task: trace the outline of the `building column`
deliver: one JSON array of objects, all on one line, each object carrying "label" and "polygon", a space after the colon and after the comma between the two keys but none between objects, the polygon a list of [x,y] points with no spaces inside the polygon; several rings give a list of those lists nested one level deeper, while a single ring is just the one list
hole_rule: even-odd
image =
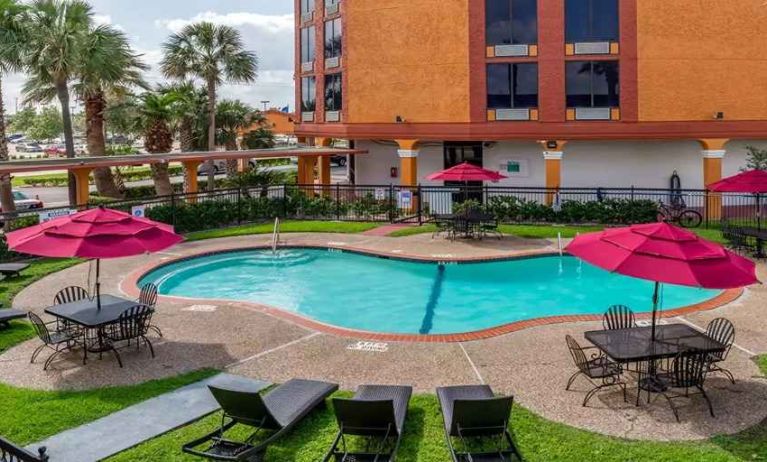
[{"label": "building column", "polygon": [[[704,188],[722,179],[723,164],[723,160],[726,154],[725,145],[729,140],[727,139],[703,139],[699,141],[703,148],[702,152],[703,166],[703,182]],[[707,193],[705,215],[708,220],[719,220],[722,216],[722,198],[720,193]]]},{"label": "building column", "polygon": [[397,140],[398,146],[399,144],[398,154],[400,161],[399,176],[400,178],[400,186],[412,186],[414,187],[418,185],[418,160],[419,150],[417,149],[418,141],[416,140]]},{"label": "building column", "polygon": [[71,170],[76,180],[76,204],[78,208],[84,208],[88,205],[90,192],[89,189],[89,179],[92,169],[90,168],[76,168]]},{"label": "building column", "polygon": [[[317,167],[319,180],[319,184],[323,186],[323,194],[328,196],[330,191],[329,186],[331,183],[331,173],[330,156],[320,156],[317,161]],[[315,147],[330,147],[332,144],[332,138],[317,137],[314,141]]]},{"label": "building column", "polygon": [[303,192],[308,196],[314,196],[315,171],[318,161],[318,156],[300,156],[298,159],[298,168],[297,183],[302,186]]},{"label": "building column", "polygon": [[545,187],[549,190],[546,194],[546,201],[547,205],[552,205],[554,201],[555,191],[561,188],[562,182],[562,168],[561,166],[564,153],[564,147],[567,141],[542,141],[544,162],[545,162]]},{"label": "building column", "polygon": [[198,181],[198,169],[202,162],[200,161],[195,160],[191,161],[182,161],[184,179],[183,190],[184,194],[188,194],[190,195],[187,199],[189,203],[197,203],[197,198],[196,194],[199,190]]}]

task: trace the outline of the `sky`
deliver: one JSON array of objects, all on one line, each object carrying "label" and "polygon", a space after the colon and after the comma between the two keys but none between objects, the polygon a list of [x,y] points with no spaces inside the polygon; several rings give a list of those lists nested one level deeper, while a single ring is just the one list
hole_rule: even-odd
[{"label": "sky", "polygon": [[[148,82],[157,83],[164,81],[159,69],[159,63],[162,57],[161,46],[170,34],[195,21],[206,20],[235,27],[242,33],[247,49],[255,52],[259,59],[258,79],[254,84],[242,85],[225,85],[221,90],[222,97],[240,99],[256,107],[262,108],[261,100],[269,100],[272,107],[294,106],[293,76],[294,72],[294,31],[293,0],[89,0],[94,9],[96,23],[110,24],[125,32],[137,52],[143,54],[143,59],[152,69],[146,74]],[[13,113],[22,99],[21,90],[24,80],[24,75],[8,75],[3,79],[3,95],[8,112]]]}]

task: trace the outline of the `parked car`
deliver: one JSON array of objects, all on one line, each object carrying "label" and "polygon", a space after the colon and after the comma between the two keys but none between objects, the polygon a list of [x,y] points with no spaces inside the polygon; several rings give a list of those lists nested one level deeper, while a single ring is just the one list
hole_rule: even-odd
[{"label": "parked car", "polygon": [[63,144],[54,144],[47,147],[44,152],[50,156],[66,156],[66,146]]},{"label": "parked car", "polygon": [[8,142],[13,143],[17,143],[26,137],[22,134],[12,134],[7,137]]},{"label": "parked car", "polygon": [[330,160],[331,164],[335,164],[340,167],[345,167],[347,163],[347,156],[344,156],[339,155],[335,156],[332,156]]},{"label": "parked car", "polygon": [[44,152],[43,147],[39,143],[35,142],[30,142],[28,143],[21,143],[17,145],[16,150],[17,152],[30,153],[40,153]]},{"label": "parked car", "polygon": [[42,209],[44,206],[43,202],[37,198],[31,198],[25,194],[19,191],[14,191],[12,192],[15,205],[17,210],[23,210]]}]

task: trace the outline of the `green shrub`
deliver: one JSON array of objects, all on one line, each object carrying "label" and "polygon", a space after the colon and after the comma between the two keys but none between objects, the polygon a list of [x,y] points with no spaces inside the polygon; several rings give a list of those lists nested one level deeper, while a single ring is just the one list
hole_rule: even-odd
[{"label": "green shrub", "polygon": [[543,222],[576,223],[625,224],[651,222],[657,219],[657,203],[651,200],[607,199],[600,201],[580,201],[568,200],[562,201],[559,211],[546,204],[512,196],[498,196],[490,198],[484,208],[503,222]]}]

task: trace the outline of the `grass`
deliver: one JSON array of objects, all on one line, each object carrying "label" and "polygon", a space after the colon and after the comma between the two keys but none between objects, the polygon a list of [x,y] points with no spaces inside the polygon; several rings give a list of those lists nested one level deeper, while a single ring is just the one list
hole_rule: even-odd
[{"label": "grass", "polygon": [[[280,227],[281,233],[341,233],[350,234],[363,232],[380,226],[381,223],[352,222],[308,221],[300,221],[290,220],[281,222]],[[219,238],[259,234],[272,234],[274,226],[274,223],[262,223],[258,224],[252,224],[228,228],[193,232],[186,235],[188,241],[194,241]]]},{"label": "grass", "polygon": [[171,378],[152,381],[137,385],[121,387],[112,387],[86,391],[47,391],[22,389],[0,384],[0,413],[3,417],[0,421],[0,434],[20,445],[26,445],[43,439],[67,429],[87,423],[135,404],[214,375],[216,370],[202,370]]}]

